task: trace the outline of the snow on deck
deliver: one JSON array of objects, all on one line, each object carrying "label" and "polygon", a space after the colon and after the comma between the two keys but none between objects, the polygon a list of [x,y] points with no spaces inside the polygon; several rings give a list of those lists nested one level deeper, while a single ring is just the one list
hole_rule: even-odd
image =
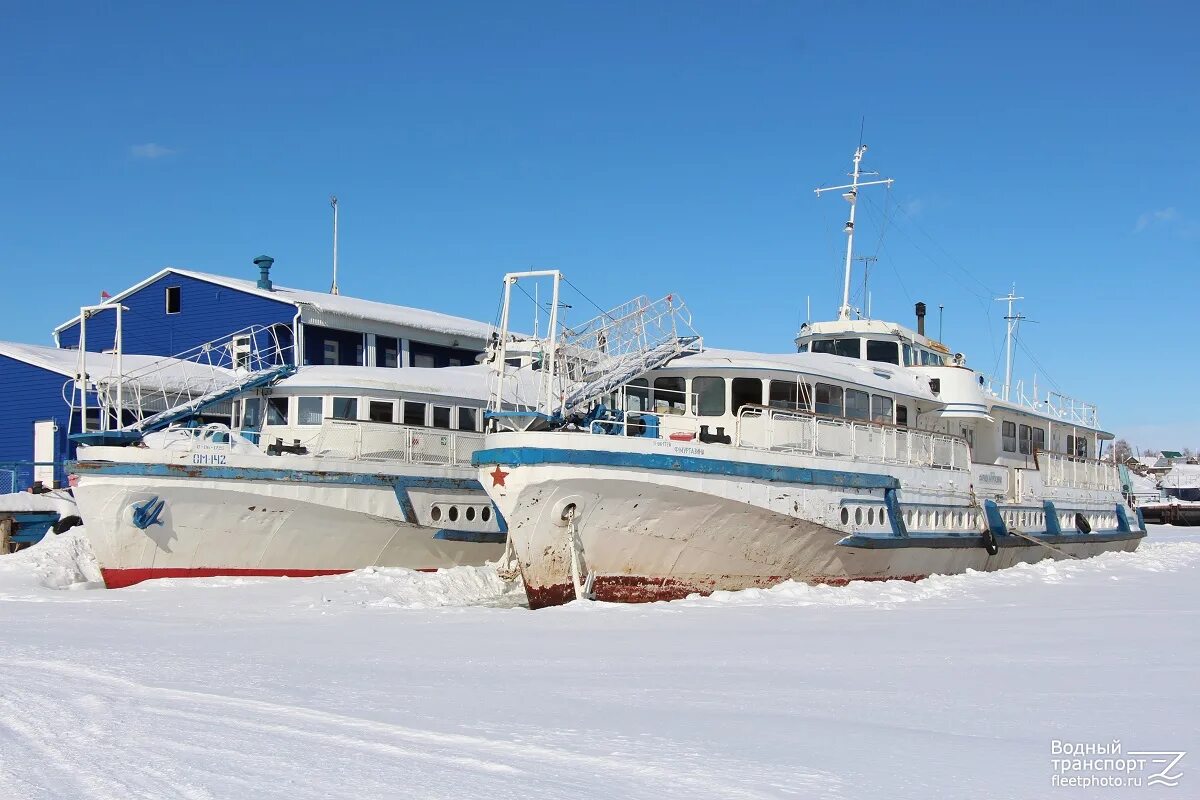
[{"label": "snow on deck", "polygon": [[[433,575],[383,569],[321,579],[229,579],[151,583],[116,591],[87,590],[95,573],[82,537],[67,533],[0,562],[0,615],[5,625],[0,670],[0,797],[439,798],[721,797],[725,798],[1146,797],[1156,792],[1191,797],[1200,783],[1194,666],[1200,654],[1200,626],[1193,624],[1200,593],[1200,531],[1156,527],[1138,552],[965,575],[834,588],[795,585],[643,606],[579,604],[536,612],[511,607],[520,591],[488,569],[459,569]],[[1179,789],[1062,789],[1051,786],[1054,739],[1077,743],[1122,743],[1124,750],[1188,750]]]}]

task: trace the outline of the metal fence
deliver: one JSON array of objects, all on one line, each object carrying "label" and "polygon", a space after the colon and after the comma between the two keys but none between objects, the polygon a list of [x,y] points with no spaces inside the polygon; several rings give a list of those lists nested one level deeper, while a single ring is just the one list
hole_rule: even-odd
[{"label": "metal fence", "polygon": [[470,465],[472,454],[482,447],[484,434],[360,421],[326,420],[314,449],[315,455],[360,460],[390,460],[403,462],[442,465]]},{"label": "metal fence", "polygon": [[955,470],[969,470],[970,458],[967,443],[959,437],[886,424],[826,417],[809,412],[751,405],[743,407],[739,413],[734,444],[741,447],[814,456]]},{"label": "metal fence", "polygon": [[1052,452],[1038,451],[1036,455],[1037,463],[1044,476],[1045,485],[1052,487],[1111,491],[1120,491],[1121,485],[1118,465],[1111,463]]},{"label": "metal fence", "polygon": [[17,474],[15,470],[7,469],[0,469],[0,494],[8,494],[16,492],[17,478]]}]

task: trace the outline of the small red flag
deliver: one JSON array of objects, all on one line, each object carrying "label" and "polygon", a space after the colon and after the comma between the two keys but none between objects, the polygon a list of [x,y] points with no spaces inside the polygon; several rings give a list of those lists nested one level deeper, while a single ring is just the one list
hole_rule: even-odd
[{"label": "small red flag", "polygon": [[100,295],[102,301],[106,300],[111,298],[111,294],[106,291],[102,291]]}]

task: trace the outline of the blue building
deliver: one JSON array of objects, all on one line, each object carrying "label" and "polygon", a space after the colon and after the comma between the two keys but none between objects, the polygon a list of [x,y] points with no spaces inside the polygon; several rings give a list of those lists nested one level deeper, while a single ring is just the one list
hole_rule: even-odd
[{"label": "blue building", "polygon": [[[5,400],[0,406],[0,492],[25,489],[34,479],[56,484],[66,480],[61,463],[75,455],[68,435],[81,431],[80,413],[69,405],[63,387],[75,379],[81,335],[86,343],[88,374],[113,366],[104,354],[116,351],[116,305],[121,305],[121,349],[128,368],[138,363],[135,354],[158,357],[174,356],[239,331],[252,329],[272,336],[281,357],[299,366],[315,364],[374,366],[388,368],[471,365],[483,351],[491,326],[480,322],[431,311],[274,285],[269,276],[273,260],[263,255],[254,261],[259,279],[249,280],[168,267],[110,298],[87,314],[86,321],[77,315],[52,331],[56,348],[0,342],[0,386]],[[32,467],[34,462],[55,462],[53,467]]]}]

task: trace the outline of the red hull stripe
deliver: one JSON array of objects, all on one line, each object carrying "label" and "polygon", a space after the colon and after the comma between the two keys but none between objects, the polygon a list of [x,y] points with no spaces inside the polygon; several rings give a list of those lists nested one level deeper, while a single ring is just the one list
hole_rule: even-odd
[{"label": "red hull stripe", "polygon": [[[131,569],[100,569],[107,589],[115,589],[131,586],[147,580],[171,578],[244,577],[312,577],[328,575],[343,574],[352,570],[338,569],[315,570],[311,569],[276,569],[254,568],[247,569],[229,568],[135,568]],[[422,568],[417,571],[434,572],[437,568]]]}]

